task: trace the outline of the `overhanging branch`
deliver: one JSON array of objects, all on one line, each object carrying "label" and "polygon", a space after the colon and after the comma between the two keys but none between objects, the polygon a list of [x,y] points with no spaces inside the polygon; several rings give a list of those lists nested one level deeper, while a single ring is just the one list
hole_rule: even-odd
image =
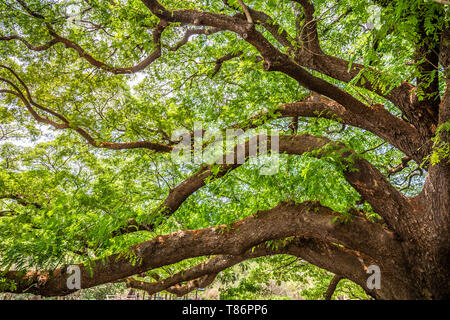
[{"label": "overhanging branch", "polygon": [[[86,288],[126,278],[136,274],[140,274],[148,270],[175,263],[188,258],[210,255],[241,255],[253,247],[266,241],[296,236],[309,238],[314,237],[334,243],[340,243],[346,247],[377,257],[381,262],[386,254],[389,258],[386,263],[400,257],[402,253],[401,249],[393,234],[385,230],[379,225],[357,217],[349,224],[331,223],[335,213],[331,210],[316,203],[307,202],[302,204],[282,203],[270,210],[259,212],[252,216],[227,226],[223,225],[199,230],[185,230],[168,235],[160,236],[153,239],[133,246],[127,251],[127,255],[117,254],[98,261],[93,261],[91,269],[83,264],[77,265],[80,269],[81,287]],[[3,273],[4,278],[16,281],[16,287],[6,290],[18,293],[28,292],[48,296],[69,294],[77,289],[67,289],[66,281],[68,276],[65,267],[51,271],[30,271],[24,274],[13,271]],[[323,253],[312,254],[303,252],[300,256],[305,256],[308,261],[318,259]],[[396,259],[397,263],[402,260]],[[357,264],[361,267],[361,262]]]},{"label": "overhanging branch", "polygon": [[[170,191],[167,197],[158,210],[149,215],[168,216],[173,214],[189,196],[204,186],[207,180],[213,180],[223,177],[229,172],[243,165],[237,161],[238,150],[244,150],[243,156],[246,159],[257,154],[250,154],[251,150],[257,150],[258,140],[267,143],[267,150],[294,155],[301,155],[306,153],[317,158],[333,154],[340,159],[347,168],[343,172],[346,179],[373,208],[376,212],[382,216],[392,230],[398,231],[402,235],[407,234],[402,226],[411,224],[409,220],[413,217],[412,206],[408,199],[393,187],[380,171],[353,151],[341,144],[335,143],[326,138],[305,134],[290,136],[286,135],[278,137],[279,141],[278,150],[273,150],[272,137],[261,135],[252,138],[245,143],[236,146],[232,154],[234,161],[230,164],[226,164],[230,154],[222,156],[220,166],[213,171],[213,166],[207,165]],[[139,230],[152,230],[155,225],[136,225],[134,221],[131,226],[126,226],[116,232],[116,235]]]},{"label": "overhanging branch", "polygon": [[[73,127],[65,116],[35,102],[28,87],[25,83],[14,70],[1,64],[0,67],[9,71],[19,82],[25,90],[27,97],[22,93],[21,89],[10,80],[0,77],[0,81],[10,86],[13,90],[0,89],[0,93],[9,94],[17,97],[25,106],[34,119],[38,122],[50,125],[56,129],[61,130],[66,130],[71,129],[75,131],[87,141],[91,145],[96,148],[102,148],[114,150],[132,149],[141,148],[152,150],[157,152],[167,153],[173,151],[173,146],[147,141],[121,142],[100,142],[88,133],[88,131],[80,127]],[[49,115],[57,118],[60,122],[53,120],[49,117],[44,117],[37,113],[35,109],[36,108]]]}]

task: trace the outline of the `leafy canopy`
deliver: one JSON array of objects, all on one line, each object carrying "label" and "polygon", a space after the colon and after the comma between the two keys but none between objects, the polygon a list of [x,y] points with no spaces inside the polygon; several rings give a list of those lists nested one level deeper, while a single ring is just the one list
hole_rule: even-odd
[{"label": "leafy canopy", "polygon": [[[230,223],[262,209],[269,209],[282,200],[316,200],[351,218],[350,208],[357,206],[360,197],[343,178],[338,159],[281,155],[279,172],[271,176],[258,175],[259,169],[267,159],[253,160],[219,180],[213,181],[190,197],[168,221],[153,232],[138,232],[116,237],[113,233],[130,219],[149,222],[149,213],[157,208],[170,190],[200,168],[198,164],[174,163],[169,154],[159,154],[145,149],[109,150],[92,148],[74,129],[83,128],[98,142],[130,142],[142,140],[167,143],[175,130],[182,128],[193,131],[195,122],[201,122],[204,129],[228,127],[262,111],[275,110],[279,104],[297,101],[311,94],[294,80],[280,73],[263,71],[257,50],[233,33],[223,32],[193,36],[179,50],[171,50],[183,37],[187,27],[179,24],[170,24],[161,35],[162,56],[137,74],[114,74],[93,66],[76,51],[59,42],[40,52],[28,49],[24,41],[0,41],[0,63],[13,69],[28,87],[35,101],[69,119],[71,130],[59,130],[37,123],[15,95],[2,94],[0,102],[0,195],[20,195],[29,205],[10,198],[0,198],[0,265],[2,269],[54,268],[65,264],[84,262],[125,250],[131,245],[171,231]],[[153,29],[159,22],[139,0],[69,0],[65,1],[27,0],[27,6],[44,18],[38,18],[25,10],[17,1],[5,0],[0,3],[0,37],[18,35],[33,47],[42,46],[53,40],[48,25],[58,34],[76,43],[91,56],[113,68],[135,66],[159,45],[153,39]],[[396,7],[382,7],[369,0],[344,0],[336,2],[316,0],[315,4],[322,49],[330,54],[383,71],[383,77],[367,69],[364,76],[387,91],[404,81],[415,79],[415,63],[405,63],[414,59],[415,26],[419,18],[413,14],[418,8],[426,7],[425,29],[430,35],[439,27],[432,22],[440,4],[414,0],[396,1]],[[371,133],[354,127],[343,129],[339,119],[330,120],[318,118],[299,118],[299,132],[325,136],[344,142],[373,163],[383,172],[401,163],[402,153]],[[249,1],[245,3],[253,9],[267,12],[290,36],[291,43],[295,45],[296,20],[301,11],[299,5],[292,1]],[[240,10],[237,1],[228,1],[229,6],[215,0],[177,1],[167,0],[160,3],[169,8],[197,9],[231,15]],[[400,115],[400,111],[387,101],[351,83],[345,84],[326,78],[368,104],[384,103],[392,114]],[[421,190],[422,178],[418,174],[408,186],[405,177],[419,166],[411,162],[408,169],[390,177],[392,183],[411,196]],[[291,133],[290,118],[265,122],[261,127],[279,130],[281,134]],[[237,54],[243,54],[222,64],[219,72],[214,72],[217,60],[227,54]],[[0,77],[18,83],[16,79],[7,69],[0,69]],[[288,52],[265,30],[264,35],[281,50]],[[359,206],[370,212],[370,205],[364,203]],[[367,31],[367,23],[374,27]],[[182,263],[174,269],[186,267]]]}]

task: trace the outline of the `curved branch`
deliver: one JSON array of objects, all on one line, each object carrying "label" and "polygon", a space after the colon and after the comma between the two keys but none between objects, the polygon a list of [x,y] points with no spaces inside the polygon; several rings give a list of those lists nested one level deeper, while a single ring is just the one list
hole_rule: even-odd
[{"label": "curved branch", "polygon": [[181,40],[174,46],[169,48],[170,51],[176,51],[183,46],[188,43],[189,39],[194,35],[205,35],[207,36],[216,33],[221,30],[213,28],[211,29],[188,29],[185,33],[182,40]]},{"label": "curved branch", "polygon": [[86,52],[81,46],[74,42],[70,40],[59,35],[51,29],[49,31],[56,41],[64,44],[68,48],[74,49],[78,53],[80,57],[84,59],[92,65],[100,69],[110,72],[114,74],[132,74],[140,71],[144,69],[156,60],[161,56],[161,45],[160,40],[162,33],[166,27],[165,23],[160,22],[153,32],[153,40],[156,45],[156,47],[150,55],[135,66],[118,68],[112,67],[96,59]]},{"label": "curved branch", "polygon": [[[168,21],[213,27],[212,33],[221,30],[230,30],[240,35],[248,42],[256,47],[266,60],[265,65],[267,70],[280,71],[292,77],[305,87],[329,97],[343,105],[355,114],[365,118],[373,116],[371,108],[365,105],[347,93],[325,81],[312,75],[297,64],[316,70],[342,81],[349,82],[364,68],[355,64],[352,71],[348,73],[348,62],[332,57],[324,55],[313,55],[312,59],[306,55],[302,58],[298,56],[295,62],[275,48],[267,39],[244,20],[238,16],[230,17],[225,15],[191,10],[179,10],[171,12],[160,5],[158,1],[147,0],[143,3],[157,16],[162,20],[154,32],[154,40],[158,47],[153,54],[137,66],[125,68],[113,68],[96,60],[88,54],[77,44],[58,35],[49,27],[50,33],[59,41],[74,49],[84,58],[94,65],[105,70],[115,73],[133,73],[144,68],[161,54],[160,37]],[[295,0],[303,6],[309,24],[314,24],[315,35],[317,27],[314,22],[314,7],[309,0]],[[265,13],[249,9],[256,21],[267,27],[271,25],[272,19]],[[428,147],[422,147],[425,142],[421,138],[414,141],[415,151],[419,154],[416,158],[420,163],[424,154],[428,154]],[[291,46],[287,34],[279,34],[275,24],[269,31],[277,37],[283,37],[279,41],[286,46]],[[409,101],[408,97],[412,88],[405,85],[406,96],[395,89],[391,92],[391,96],[395,98],[402,97],[402,101]],[[188,30],[183,40],[174,49],[186,42],[192,32],[201,32]],[[381,121],[380,124],[388,125],[394,122],[400,122],[400,120],[393,121],[394,116],[390,116],[392,121]],[[411,144],[407,142],[400,142],[404,147]],[[390,127],[396,129],[398,125],[394,124]],[[393,145],[395,138],[388,141]],[[206,35],[211,30],[205,30]],[[366,80],[366,86],[371,84]],[[336,74],[329,74],[329,72],[336,72]],[[410,157],[412,152],[407,152]],[[317,40],[317,34],[313,37]],[[414,131],[410,129],[410,134]]]},{"label": "curved branch", "polygon": [[[405,236],[409,233],[403,226],[407,220],[411,218],[412,208],[408,200],[390,184],[382,174],[368,162],[361,158],[352,151],[345,151],[345,147],[337,146],[341,150],[344,162],[353,157],[352,168],[344,173],[347,180],[372,206],[376,212],[380,214],[392,229],[397,231],[401,236]],[[206,166],[196,174],[185,181],[172,191],[157,212],[163,215],[169,215],[176,211],[183,202],[194,192],[205,185],[206,179],[213,175],[212,166]],[[298,155],[322,148],[330,142],[328,139],[306,135],[299,136],[280,136],[279,151]],[[98,147],[113,149],[139,148],[145,146],[156,151],[161,151],[160,145],[148,142],[140,142],[116,144],[107,143],[97,145],[83,129],[75,129],[92,144]],[[222,165],[214,178],[225,176],[227,172],[241,166],[237,160],[238,148],[243,148],[245,152],[245,158],[251,157],[250,150],[257,150],[257,140],[255,138],[245,144],[236,146],[234,153],[235,160],[233,164]],[[34,111],[23,96],[17,93],[29,110],[38,121],[51,124],[58,128],[68,128],[68,124],[56,124],[52,121],[41,117]],[[131,231],[142,230],[151,230],[153,226],[137,226],[131,225]],[[115,232],[118,234],[126,233],[130,231],[130,225]],[[270,139],[265,139],[268,151],[273,147]],[[227,155],[225,155],[220,163],[227,163]],[[5,80],[18,90],[16,86],[9,81]],[[323,156],[319,152],[318,157]]]},{"label": "curved branch", "polygon": [[50,40],[50,41],[43,45],[38,46],[34,46],[31,44],[25,39],[24,38],[17,35],[13,35],[9,36],[0,36],[0,41],[6,41],[17,40],[23,43],[29,50],[36,51],[44,51],[50,48],[59,42],[58,40],[54,38]]},{"label": "curved branch", "polygon": [[[314,55],[310,57],[306,55],[300,55],[294,60],[274,47],[264,36],[252,27],[244,20],[237,16],[232,17],[221,14],[192,10],[180,10],[170,11],[165,8],[156,0],[141,0],[155,16],[167,21],[198,25],[209,26],[234,32],[256,48],[265,59],[264,69],[268,71],[279,71],[291,77],[304,87],[330,98],[344,106],[350,111],[363,117],[372,115],[371,108],[340,88],[324,80],[313,75],[302,67],[303,66],[320,72],[342,81],[351,82],[365,67],[354,64],[352,70],[348,72],[348,62],[341,59],[325,55]],[[391,90],[388,97],[379,89],[375,90],[367,80],[364,86],[379,94],[395,101],[394,103],[411,107],[410,95],[414,87],[405,83],[401,87]],[[428,141],[426,137],[419,142],[423,145]],[[428,154],[428,149],[423,147],[423,153]]]},{"label": "curved branch", "polygon": [[[29,89],[21,78],[10,68],[1,64],[0,67],[9,70],[18,80],[24,88],[28,98],[26,98],[18,87],[8,79],[0,78],[1,81],[11,86],[14,90],[10,90],[0,89],[0,93],[4,93],[14,95],[22,101],[26,108],[36,121],[53,126],[57,130],[72,129],[85,139],[91,145],[96,148],[102,148],[114,150],[145,148],[156,152],[167,153],[173,150],[173,146],[147,141],[123,142],[122,143],[114,142],[99,142],[84,129],[79,127],[71,127],[70,122],[61,114],[47,108],[35,102],[32,97]],[[33,107],[37,108],[44,112],[49,114],[61,120],[62,123],[54,121],[46,117],[40,116]]]},{"label": "curved branch", "polygon": [[[373,105],[367,113],[363,115],[354,113],[340,104],[319,95],[313,95],[297,102],[284,104],[275,109],[276,117],[318,117],[335,120],[349,125],[367,130],[373,133],[397,148],[420,164],[425,155],[423,147],[422,149],[421,139],[417,131],[413,126],[389,113],[386,109],[379,105]],[[234,125],[233,128],[256,128],[268,113],[258,114],[241,123]]]},{"label": "curved branch", "polygon": [[[316,203],[307,202],[302,204],[282,203],[270,210],[259,212],[252,216],[234,223],[228,226],[224,225],[197,230],[186,230],[168,235],[160,236],[148,241],[130,247],[126,254],[116,254],[94,262],[90,268],[83,264],[77,265],[80,269],[81,287],[86,288],[126,278],[136,274],[140,274],[148,270],[175,263],[188,258],[217,254],[234,255],[241,255],[253,247],[266,241],[280,239],[293,236],[310,237],[315,237],[334,243],[339,243],[348,248],[353,248],[363,253],[367,252],[383,261],[384,256],[388,264],[394,261],[399,268],[403,268],[402,250],[393,233],[384,229],[379,225],[357,217],[350,223],[344,224],[331,223],[331,219],[336,215],[333,211]],[[25,274],[14,271],[2,272],[3,278],[16,281],[16,286],[6,290],[18,293],[28,292],[46,296],[63,295],[76,291],[76,289],[68,289],[66,282],[68,275],[65,267],[50,272],[30,271]],[[310,255],[309,260],[320,259]]]},{"label": "curved branch", "polygon": [[[179,272],[170,276],[170,277],[154,282],[139,281],[132,278],[126,279],[125,281],[127,285],[133,288],[144,290],[150,294],[153,294],[165,290],[169,292],[174,289],[183,287],[194,289],[196,280],[205,278],[209,275],[214,275],[214,278],[220,272],[243,261],[263,256],[286,253],[288,248],[293,245],[291,240],[289,243],[278,250],[263,244],[257,246],[239,255],[223,255],[214,257],[194,267]],[[181,296],[187,293],[183,291],[176,294]],[[180,284],[188,281],[189,283],[184,286],[180,286]]]},{"label": "curved branch", "polygon": [[317,28],[317,20],[314,16],[315,12],[315,8],[313,4],[310,0],[290,0],[298,3],[302,6],[305,16],[306,20],[301,32],[300,37],[303,43],[304,47],[299,50],[303,51],[308,50],[313,54],[321,54],[322,52],[320,45]]},{"label": "curved branch", "polygon": [[176,295],[179,297],[183,296],[198,288],[204,288],[211,284],[215,279],[218,273],[211,273],[195,279],[189,281],[185,284],[182,285],[178,284],[174,284],[173,286],[167,287],[164,285],[160,285],[158,289],[156,286],[148,287],[156,282],[150,283],[144,281],[140,281],[130,278],[124,281],[129,288],[144,290],[149,294],[153,294],[164,290],[168,292]]},{"label": "curved branch", "polygon": [[146,58],[136,65],[128,67],[113,67],[105,63],[98,60],[88,53],[77,43],[56,33],[50,26],[48,26],[50,35],[53,37],[47,44],[36,46],[32,45],[22,37],[16,35],[0,37],[0,41],[4,41],[17,40],[23,43],[29,49],[35,51],[43,51],[48,49],[58,43],[62,43],[68,48],[70,48],[76,51],[80,57],[87,61],[91,65],[100,69],[116,74],[132,74],[143,70],[151,64],[161,56],[161,45],[160,41],[162,33],[166,27],[166,23],[161,23],[153,30],[153,41],[156,45],[156,47]]},{"label": "curved branch", "polygon": [[[408,199],[392,186],[379,170],[357,154],[342,144],[334,143],[327,138],[305,134],[290,136],[278,136],[279,142],[278,146],[272,143],[274,137],[261,135],[252,138],[245,143],[235,146],[234,151],[218,159],[215,163],[224,163],[214,170],[213,166],[207,165],[170,191],[167,197],[159,209],[149,215],[154,216],[169,216],[175,212],[190,195],[206,185],[206,181],[220,178],[243,164],[236,160],[240,151],[246,159],[257,154],[251,153],[258,149],[258,140],[261,149],[261,143],[265,143],[267,150],[294,155],[301,155],[307,153],[312,156],[318,158],[333,154],[340,158],[345,168],[343,173],[345,178],[386,222],[391,229],[397,231],[401,237],[407,237],[407,228],[414,220],[412,205]],[[156,226],[152,224],[140,225],[134,222],[116,231],[115,235],[142,230],[152,230]],[[227,159],[235,158],[232,164],[228,164]]]}]

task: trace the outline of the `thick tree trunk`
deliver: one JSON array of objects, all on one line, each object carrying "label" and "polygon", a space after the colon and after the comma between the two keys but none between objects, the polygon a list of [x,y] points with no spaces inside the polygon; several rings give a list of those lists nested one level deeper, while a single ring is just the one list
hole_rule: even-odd
[{"label": "thick tree trunk", "polygon": [[[411,243],[416,244],[408,249],[411,254],[411,259],[410,263],[414,271],[413,273],[419,287],[423,289],[421,293],[425,298],[442,299],[450,299],[450,190],[449,186],[450,182],[450,168],[449,155],[445,155],[436,165],[430,165],[429,171],[426,183],[422,192],[417,198],[417,215],[419,223],[419,227],[413,231],[414,239]],[[439,125],[447,124],[450,119],[450,92],[447,90],[440,105],[439,118]],[[437,147],[450,143],[450,132],[445,130],[441,130],[439,136],[439,141]]]}]

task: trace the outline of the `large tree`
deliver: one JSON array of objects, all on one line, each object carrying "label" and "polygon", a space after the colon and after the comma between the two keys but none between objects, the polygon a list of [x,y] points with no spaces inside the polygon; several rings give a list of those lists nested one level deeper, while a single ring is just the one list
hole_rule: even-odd
[{"label": "large tree", "polygon": [[[118,281],[149,292],[167,291],[182,294],[211,283],[218,273],[249,258],[280,254],[297,256],[336,275],[334,283],[344,277],[363,287],[368,294],[378,299],[450,299],[449,131],[450,127],[450,32],[447,1],[400,0],[384,1],[356,0],[211,1],[133,0],[5,0],[0,3],[0,115],[1,164],[0,183],[1,291],[49,296],[65,295],[78,290],[67,286],[68,265],[79,265],[82,289]],[[247,131],[220,159],[235,155],[232,150],[245,150],[245,163],[177,162],[171,157],[179,142],[172,133],[182,127],[200,138],[207,129],[242,129]],[[150,271],[175,264],[186,269],[163,278],[149,280]],[[373,264],[381,269],[381,288],[367,287],[367,270]],[[278,139],[279,147],[267,156],[253,156],[255,137],[272,149]],[[275,174],[261,176],[261,167],[273,164],[276,150],[280,153]],[[191,139],[194,156],[211,142]]]}]

